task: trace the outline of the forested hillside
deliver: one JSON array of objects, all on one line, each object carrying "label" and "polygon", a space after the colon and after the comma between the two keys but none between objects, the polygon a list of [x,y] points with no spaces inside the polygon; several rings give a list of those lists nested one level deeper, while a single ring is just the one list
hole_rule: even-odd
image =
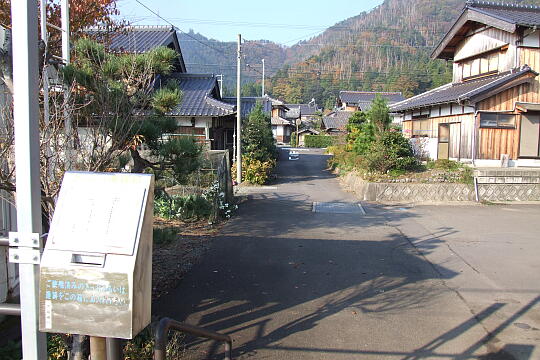
[{"label": "forested hillside", "polygon": [[[331,27],[322,34],[305,42],[301,42],[287,50],[288,61],[289,65],[280,70],[272,80],[271,92],[275,96],[290,102],[304,102],[314,98],[327,108],[333,105],[339,90],[400,91],[406,96],[417,94],[451,81],[451,64],[438,60],[434,61],[430,59],[431,52],[463,9],[466,0],[385,0],[383,4],[369,12],[352,17]],[[539,4],[540,0],[513,0],[512,3]]]},{"label": "forested hillside", "polygon": [[[266,82],[267,93],[291,103],[307,102],[313,98],[328,108],[332,107],[340,90],[391,91],[401,91],[406,96],[411,96],[451,81],[451,65],[443,61],[430,59],[431,52],[463,9],[466,0],[385,0],[381,5],[369,12],[365,12],[345,20],[329,28],[320,35],[287,48],[268,41],[245,41],[244,46],[244,61],[250,65],[244,68],[244,82],[261,81],[261,59],[265,58],[267,75],[273,77]],[[206,39],[202,34],[179,34],[182,48],[189,70],[193,72],[225,73],[225,86],[233,90],[236,73],[236,42],[224,43]],[[540,4],[540,0],[513,0],[512,3]],[[246,85],[244,95],[255,95],[256,87]],[[196,42],[193,37],[207,45]]]},{"label": "forested hillside", "polygon": [[[223,74],[225,87],[232,93],[236,83],[237,42],[233,41],[229,42],[222,42],[206,38],[202,35],[191,31],[188,33],[178,33],[181,48],[189,72],[196,73],[206,73]],[[272,42],[263,40],[255,41],[245,40],[243,43],[244,64],[249,64],[243,68],[243,83],[249,83],[260,82],[262,78],[262,59],[265,59],[267,70],[267,76],[273,76],[278,69],[282,67],[286,60],[286,49],[282,46]],[[250,89],[254,86],[247,85],[246,89]]]}]

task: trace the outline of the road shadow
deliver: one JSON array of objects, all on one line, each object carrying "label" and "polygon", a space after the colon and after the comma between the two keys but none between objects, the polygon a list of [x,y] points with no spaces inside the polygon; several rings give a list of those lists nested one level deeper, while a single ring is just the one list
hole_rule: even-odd
[{"label": "road shadow", "polygon": [[[200,264],[195,266],[178,287],[153,304],[153,313],[228,334],[234,338],[234,358],[258,357],[258,350],[268,349],[287,353],[288,359],[305,353],[326,358],[335,354],[349,355],[354,358],[370,355],[380,358],[421,359],[433,358],[458,359],[475,359],[474,353],[492,341],[496,332],[478,340],[459,355],[446,353],[441,349],[479,325],[482,320],[495,315],[505,304],[493,304],[449,330],[433,334],[433,339],[411,351],[386,351],[317,346],[317,339],[312,339],[313,346],[294,346],[281,344],[287,339],[307,331],[314,333],[330,319],[348,314],[353,318],[361,315],[378,317],[395,316],[408,311],[414,312],[439,303],[439,299],[455,293],[443,285],[443,281],[458,275],[453,270],[427,261],[424,257],[443,244],[445,236],[455,233],[451,227],[441,228],[434,234],[426,234],[413,239],[406,238],[394,225],[413,220],[417,215],[397,207],[369,205],[365,214],[329,214],[313,213],[310,195],[290,185],[308,186],[310,182],[330,184],[336,176],[326,169],[327,155],[301,153],[298,161],[281,161],[278,167],[278,179],[274,182],[288,191],[267,191],[251,196],[241,207],[237,216],[228,223]],[[220,343],[188,338],[189,359],[222,359]],[[494,349],[483,360],[512,359],[506,349]],[[513,344],[523,351],[532,351],[524,345]],[[328,332],[328,337],[337,335]]]},{"label": "road shadow", "polygon": [[[316,327],[326,318],[344,311],[359,314],[397,314],[405,310],[418,308],[434,301],[448,290],[440,286],[433,286],[432,281],[439,281],[442,273],[449,278],[457,274],[426,261],[402,234],[391,232],[373,241],[372,231],[386,226],[384,218],[376,215],[338,214],[334,216],[312,213],[309,205],[291,195],[274,194],[272,199],[261,198],[250,201],[242,207],[239,217],[227,225],[222,236],[214,240],[214,245],[201,264],[195,267],[179,286],[154,304],[154,314],[171,317],[179,320],[196,319],[196,325],[234,335],[243,334],[235,346],[235,356],[247,356],[290,336]],[[204,359],[220,358],[220,346],[199,340],[194,340],[188,345]],[[312,310],[294,315],[299,306],[306,306]],[[270,328],[269,323],[277,320],[283,323],[276,328]],[[398,212],[393,217],[407,218],[410,213]],[[286,319],[281,319],[284,312],[288,313]],[[291,237],[291,233],[303,235]],[[430,246],[438,246],[435,240]]]}]

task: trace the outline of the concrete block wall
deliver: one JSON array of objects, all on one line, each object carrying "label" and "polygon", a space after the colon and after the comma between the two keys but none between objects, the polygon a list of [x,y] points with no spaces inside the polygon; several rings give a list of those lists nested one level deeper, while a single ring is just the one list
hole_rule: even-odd
[{"label": "concrete block wall", "polygon": [[[366,182],[357,175],[351,172],[342,176],[342,182],[348,189],[356,194],[361,200],[372,201],[421,202],[464,201],[476,201],[475,189],[473,185],[456,183],[376,183]],[[489,182],[478,183],[478,191],[479,199],[487,201],[540,201],[540,183],[521,183],[514,179],[512,181],[506,176],[499,177],[507,182],[500,182],[496,179],[493,183]],[[523,178],[530,178],[530,176],[524,176],[521,173],[519,176]]]}]

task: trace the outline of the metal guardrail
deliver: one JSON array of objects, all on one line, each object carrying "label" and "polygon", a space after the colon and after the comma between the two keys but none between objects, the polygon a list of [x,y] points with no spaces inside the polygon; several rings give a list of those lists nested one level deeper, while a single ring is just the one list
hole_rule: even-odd
[{"label": "metal guardrail", "polygon": [[0,315],[5,315],[20,316],[21,314],[21,308],[20,304],[19,304],[0,303]]},{"label": "metal guardrail", "polygon": [[222,342],[224,343],[225,353],[225,360],[232,360],[232,340],[230,336],[214,332],[195,326],[179,322],[169,318],[161,319],[155,332],[155,341],[154,360],[166,360],[166,348],[168,341],[168,335],[169,329],[191,334],[196,336],[210,339]]}]

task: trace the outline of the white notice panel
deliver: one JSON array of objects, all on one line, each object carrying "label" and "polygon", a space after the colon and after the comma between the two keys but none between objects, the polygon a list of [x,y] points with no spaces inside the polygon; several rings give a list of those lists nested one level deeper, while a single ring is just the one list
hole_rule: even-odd
[{"label": "white notice panel", "polygon": [[144,216],[142,212],[146,199],[150,182],[150,175],[116,174],[68,172],[64,177],[48,239],[50,249],[67,250],[82,252],[105,253],[132,255],[139,230],[139,220]]}]

